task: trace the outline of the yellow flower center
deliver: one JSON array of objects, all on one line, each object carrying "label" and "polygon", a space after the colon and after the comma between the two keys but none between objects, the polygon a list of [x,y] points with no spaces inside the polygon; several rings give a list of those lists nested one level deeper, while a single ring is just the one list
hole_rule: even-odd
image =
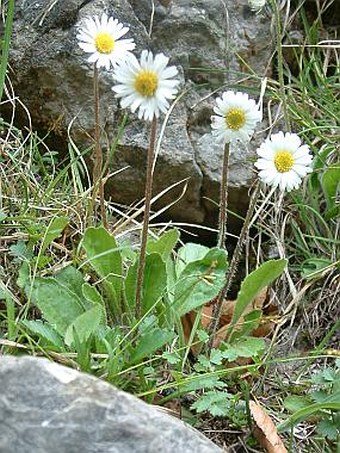
[{"label": "yellow flower center", "polygon": [[152,71],[148,70],[141,70],[136,77],[134,81],[134,88],[141,96],[146,97],[150,97],[154,96],[156,91],[158,87],[158,77],[156,73]]},{"label": "yellow flower center", "polygon": [[225,121],[228,128],[234,130],[238,130],[243,127],[246,121],[246,116],[244,110],[240,108],[231,108],[225,115]]},{"label": "yellow flower center", "polygon": [[294,158],[291,152],[289,151],[283,150],[277,152],[274,159],[274,163],[276,168],[279,173],[284,173],[290,171],[294,164]]},{"label": "yellow flower center", "polygon": [[103,54],[108,54],[112,52],[115,46],[115,41],[113,37],[107,32],[100,32],[96,35],[95,40],[95,46],[98,52],[102,53]]}]

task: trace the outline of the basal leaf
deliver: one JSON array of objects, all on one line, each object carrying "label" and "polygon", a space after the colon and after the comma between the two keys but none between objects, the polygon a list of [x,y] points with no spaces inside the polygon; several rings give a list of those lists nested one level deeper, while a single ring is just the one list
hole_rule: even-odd
[{"label": "basal leaf", "polygon": [[339,400],[340,395],[336,395],[333,401],[325,401],[322,403],[315,403],[305,407],[295,412],[283,422],[278,426],[278,431],[282,432],[289,428],[304,420],[305,420],[314,414],[322,410],[340,411],[340,398]]},{"label": "basal leaf", "polygon": [[136,347],[132,353],[130,359],[130,364],[140,363],[143,359],[153,354],[167,344],[173,340],[174,336],[174,332],[165,329],[155,328],[150,331],[144,334],[138,338],[138,342]]},{"label": "basal leaf", "polygon": [[153,253],[146,256],[145,270],[144,275],[142,294],[142,313],[145,313],[165,295],[167,284],[166,266],[160,255],[157,253]]},{"label": "basal leaf", "polygon": [[131,312],[133,312],[135,308],[136,288],[137,282],[138,260],[135,260],[137,261],[132,264],[131,264],[126,275],[124,284],[125,288],[125,291],[124,291],[127,304],[130,309]]},{"label": "basal leaf", "polygon": [[218,248],[213,248],[207,252],[203,258],[189,263],[182,271],[179,279],[176,284],[174,298],[173,309],[178,316],[182,316],[186,313],[201,306],[215,297],[223,287],[225,280],[225,275],[228,265],[226,252]]},{"label": "basal leaf", "polygon": [[285,399],[283,403],[286,408],[291,412],[295,412],[308,406],[311,404],[311,400],[306,397],[294,395],[291,395],[286,398]]},{"label": "basal leaf", "polygon": [[99,305],[104,309],[105,305],[102,297],[99,291],[92,285],[91,285],[87,282],[82,285],[82,293],[84,297],[91,305],[91,307],[98,304]]},{"label": "basal leaf", "polygon": [[75,342],[74,332],[76,332],[77,337],[81,343],[85,343],[90,337],[98,328],[103,318],[103,308],[99,305],[97,305],[92,308],[79,316],[69,325],[65,333],[64,341],[69,347]]},{"label": "basal leaf", "polygon": [[[142,313],[144,314],[165,295],[167,286],[167,280],[166,265],[161,256],[157,253],[151,253],[146,256],[144,276],[142,291]],[[129,267],[129,269],[125,281],[125,293],[128,305],[133,312],[135,305],[136,285],[138,261]]]},{"label": "basal leaf", "polygon": [[47,320],[55,329],[59,334],[63,335],[70,324],[85,311],[85,309],[81,301],[75,293],[54,278],[50,277],[48,278],[36,278],[34,282],[31,295],[33,301],[38,307],[42,313],[45,320]]},{"label": "basal leaf", "polygon": [[120,249],[114,237],[108,233],[106,229],[102,227],[90,227],[85,232],[82,245],[86,252],[89,263],[97,273],[102,280],[104,286],[114,310],[120,310],[120,305],[122,286],[122,262]]},{"label": "basal leaf", "polygon": [[82,290],[82,286],[84,282],[84,278],[82,273],[79,270],[72,266],[68,266],[63,269],[55,275],[55,279],[72,292],[81,300],[84,301]]},{"label": "basal leaf", "polygon": [[250,335],[253,330],[257,328],[260,322],[262,315],[262,310],[256,309],[244,315],[243,320],[237,325],[237,329],[234,329],[229,339],[230,342],[232,343],[238,339]]},{"label": "basal leaf", "polygon": [[152,239],[154,238],[148,240],[147,249],[147,253],[159,253],[165,262],[168,258],[176,245],[179,239],[180,235],[178,229],[173,229],[165,232],[157,239]]},{"label": "basal leaf", "polygon": [[209,248],[205,246],[199,244],[193,243],[187,243],[178,250],[178,258],[176,261],[176,273],[178,277],[186,266],[189,263],[203,259],[205,255],[209,252]]},{"label": "basal leaf", "polygon": [[320,258],[312,257],[314,258],[309,258],[303,261],[301,265],[301,274],[303,278],[315,278],[316,274],[319,272],[321,273],[326,267],[332,264],[332,260],[325,258]]},{"label": "basal leaf", "polygon": [[336,198],[338,193],[340,189],[340,163],[329,167],[322,173],[321,182],[325,195],[327,203],[328,209],[334,208],[336,202]]},{"label": "basal leaf", "polygon": [[231,326],[236,324],[249,304],[253,301],[259,292],[265,287],[272,283],[276,278],[280,276],[287,264],[287,260],[283,259],[278,260],[271,260],[264,263],[257,269],[248,275],[242,283],[235,305]]},{"label": "basal leaf", "polygon": [[43,322],[39,320],[24,320],[20,323],[33,334],[47,341],[61,351],[64,347],[63,342],[61,337],[51,325]]}]

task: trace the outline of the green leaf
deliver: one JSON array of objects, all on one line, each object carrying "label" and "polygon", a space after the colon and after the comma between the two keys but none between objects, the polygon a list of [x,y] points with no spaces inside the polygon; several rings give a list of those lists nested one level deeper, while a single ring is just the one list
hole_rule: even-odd
[{"label": "green leaf", "polygon": [[198,308],[218,295],[219,291],[222,289],[225,282],[225,275],[228,265],[226,252],[218,248],[213,248],[207,252],[202,259],[191,262],[184,268],[179,279],[176,284],[174,298],[173,309],[178,316],[182,316],[192,310]]},{"label": "green leaf", "polygon": [[339,216],[340,218],[340,204],[336,204],[336,205],[330,208],[326,211],[324,217],[325,215],[325,220],[329,220],[338,218]]},{"label": "green leaf", "polygon": [[218,391],[208,391],[202,396],[193,404],[192,403],[191,409],[195,409],[199,413],[205,412],[209,412],[212,416],[216,417],[221,416],[228,416],[231,406],[231,400],[233,397],[233,395],[223,391]]},{"label": "green leaf", "polygon": [[85,232],[82,245],[86,252],[89,263],[103,281],[104,287],[108,295],[114,311],[122,311],[120,306],[122,287],[123,283],[122,278],[122,262],[120,250],[114,237],[108,233],[106,229],[102,227],[90,227]]},{"label": "green leaf", "polygon": [[85,299],[92,305],[99,305],[104,309],[105,306],[104,301],[99,291],[93,286],[86,282],[82,286],[82,293]]},{"label": "green leaf", "polygon": [[257,328],[260,322],[262,315],[262,310],[256,309],[244,315],[243,320],[241,324],[239,323],[237,327],[232,333],[229,340],[232,343],[238,339],[246,336],[251,335],[252,331]]},{"label": "green leaf", "polygon": [[[226,383],[220,380],[218,376],[200,374],[195,376],[187,382],[182,385],[180,381],[176,384],[180,387],[179,389],[179,393],[184,394],[195,391],[203,389],[221,389],[227,387]],[[175,373],[173,373],[173,374],[175,378]]]},{"label": "green leaf", "polygon": [[[81,343],[85,343],[94,333],[98,328],[103,318],[103,311],[101,306],[97,305],[92,308],[79,316],[69,325],[66,331],[64,340],[67,345],[70,346],[74,344],[76,337]],[[76,332],[77,337],[74,336],[74,332]]]},{"label": "green leaf", "polygon": [[135,260],[137,261],[132,264],[131,264],[126,275],[124,285],[125,283],[125,289],[124,294],[125,292],[126,301],[130,310],[130,312],[133,312],[135,308],[136,288],[137,282],[138,260]]},{"label": "green leaf", "polygon": [[305,260],[304,260],[302,264],[301,265],[301,276],[304,278],[315,278],[317,274],[317,273],[321,273],[326,267],[331,265],[332,261],[328,259],[324,258],[310,258]]},{"label": "green leaf", "polygon": [[84,283],[84,278],[82,273],[73,266],[68,266],[63,269],[55,275],[55,279],[72,292],[81,300],[84,301],[82,290],[82,287]]},{"label": "green leaf", "polygon": [[308,406],[311,404],[311,400],[305,397],[293,395],[287,397],[284,401],[284,407],[288,409],[291,412],[295,412]]},{"label": "green leaf", "polygon": [[287,264],[287,260],[283,259],[278,260],[271,260],[264,263],[257,269],[248,275],[242,283],[235,305],[233,316],[231,323],[231,327],[235,325],[239,320],[247,307],[255,298],[262,289],[270,284],[281,275]]},{"label": "green leaf", "polygon": [[195,371],[200,372],[207,372],[211,371],[212,367],[212,365],[209,359],[209,358],[204,355],[200,354],[197,358],[197,361],[194,366]]},{"label": "green leaf", "polygon": [[334,422],[330,419],[325,419],[320,421],[317,427],[317,431],[323,436],[328,438],[329,439],[334,441],[337,440],[338,436],[340,436],[340,419]]},{"label": "green leaf", "polygon": [[[146,256],[145,261],[145,267],[142,291],[142,313],[144,314],[165,295],[167,286],[167,280],[166,265],[161,257],[158,253],[153,253]],[[125,281],[125,293],[127,301],[132,312],[135,306],[136,282],[137,278],[138,261],[129,267],[129,269]]]},{"label": "green leaf", "polygon": [[24,320],[20,323],[33,334],[38,336],[38,337],[43,339],[50,343],[59,350],[63,350],[64,348],[63,342],[61,337],[51,325],[43,322],[39,320]]},{"label": "green leaf", "polygon": [[283,431],[310,417],[312,415],[321,410],[325,410],[340,411],[340,392],[336,395],[332,395],[332,399],[330,401],[326,401],[326,400],[321,403],[315,403],[301,409],[297,411],[289,417],[277,427],[279,431]]},{"label": "green leaf", "polygon": [[174,294],[175,284],[177,279],[176,274],[176,269],[174,260],[170,257],[166,260],[167,287],[167,292],[166,296],[169,306],[173,303],[174,298]]},{"label": "green leaf", "polygon": [[334,381],[335,380],[340,377],[336,371],[332,368],[328,367],[329,368],[325,368],[322,372],[322,374],[326,382],[330,383]]},{"label": "green leaf", "polygon": [[314,403],[321,403],[326,400],[328,399],[329,395],[326,391],[322,390],[318,390],[311,392],[310,395]]},{"label": "green leaf", "polygon": [[9,247],[10,250],[10,254],[19,259],[28,261],[32,259],[34,255],[32,251],[32,248],[24,241],[18,241],[17,243],[13,244]]},{"label": "green leaf", "polygon": [[76,359],[81,371],[90,373],[91,367],[91,338],[88,339],[88,341],[81,341],[76,330],[74,326],[72,331],[73,339],[73,346],[77,354],[77,359]]},{"label": "green leaf", "polygon": [[7,214],[2,211],[0,211],[0,222],[6,219],[7,218]]},{"label": "green leaf", "polygon": [[221,351],[217,349],[212,349],[210,355],[210,362],[215,365],[220,365],[222,362],[223,358],[222,351]]},{"label": "green leaf", "polygon": [[334,380],[339,379],[339,374],[335,369],[328,367],[313,375],[311,379],[312,383],[317,384],[328,384],[333,382]]},{"label": "green leaf", "polygon": [[65,216],[60,216],[62,217],[54,217],[48,226],[45,233],[43,237],[43,240],[40,249],[40,255],[43,255],[47,248],[51,243],[53,240],[60,236],[63,231],[68,224],[69,222],[69,218]]},{"label": "green leaf", "polygon": [[328,209],[332,209],[335,205],[338,191],[340,190],[340,163],[329,167],[322,173],[321,182],[327,203]]},{"label": "green leaf", "polygon": [[250,358],[259,356],[263,352],[265,348],[265,342],[262,338],[250,337],[244,337],[232,344],[226,344],[225,349],[222,351],[223,357],[229,361],[233,361],[240,357]]},{"label": "green leaf", "polygon": [[198,338],[201,343],[205,343],[209,340],[209,336],[207,332],[205,330],[201,329],[198,329],[196,333]]},{"label": "green leaf", "polygon": [[166,266],[160,255],[157,253],[153,253],[146,256],[145,268],[143,284],[142,295],[142,313],[144,314],[155,304],[161,300],[164,295],[166,291],[167,283]]},{"label": "green leaf", "polygon": [[177,243],[179,239],[180,235],[179,231],[177,229],[173,229],[167,231],[161,235],[157,240],[152,238],[148,240],[147,247],[147,253],[159,253],[165,262],[167,260]]},{"label": "green leaf", "polygon": [[181,247],[178,251],[178,258],[176,262],[176,272],[178,277],[186,266],[189,263],[203,259],[205,255],[209,252],[209,248],[205,246],[199,244],[193,243],[188,243]]},{"label": "green leaf", "polygon": [[174,332],[165,329],[155,328],[139,337],[137,346],[132,353],[130,359],[130,364],[140,363],[143,359],[153,354],[167,344],[171,342],[174,337]]},{"label": "green leaf", "polygon": [[29,285],[30,279],[30,270],[31,272],[30,266],[28,262],[24,261],[20,267],[19,269],[17,281],[16,282],[19,287],[19,288],[24,289]]},{"label": "green leaf", "polygon": [[134,263],[137,257],[137,253],[134,246],[131,241],[130,239],[124,239],[123,241],[119,242],[121,249],[121,258],[123,262],[129,261],[133,263]]},{"label": "green leaf", "polygon": [[169,364],[174,365],[180,362],[181,360],[181,358],[178,353],[174,352],[170,353],[171,352],[165,352],[162,354],[162,358],[168,361]]},{"label": "green leaf", "polygon": [[47,320],[55,329],[60,335],[64,335],[67,328],[75,319],[83,313],[85,309],[81,301],[76,294],[55,279],[55,278],[50,277],[48,278],[36,278],[33,284],[32,291],[32,300],[38,307],[42,313],[45,320]]}]

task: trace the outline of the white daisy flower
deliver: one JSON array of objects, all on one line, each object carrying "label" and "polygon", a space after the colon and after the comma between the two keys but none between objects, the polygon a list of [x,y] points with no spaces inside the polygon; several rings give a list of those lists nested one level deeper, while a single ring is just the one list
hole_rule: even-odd
[{"label": "white daisy flower", "polygon": [[119,61],[127,56],[135,47],[134,39],[119,39],[129,31],[129,27],[125,27],[115,19],[103,13],[101,17],[88,18],[85,22],[85,26],[81,28],[77,36],[80,48],[87,53],[91,53],[88,61],[97,65],[97,67],[105,67],[108,71],[111,65],[113,66]]},{"label": "white daisy flower", "polygon": [[254,100],[250,99],[247,94],[238,92],[227,91],[222,94],[222,96],[216,99],[216,104],[214,108],[215,115],[211,116],[212,122],[212,134],[216,137],[217,141],[227,143],[239,140],[243,142],[248,142],[253,134],[256,124],[256,123],[261,121],[262,116],[260,111]]},{"label": "white daisy flower", "polygon": [[259,176],[265,183],[274,187],[279,187],[282,191],[286,190],[289,191],[298,188],[304,176],[312,170],[311,167],[312,158],[309,147],[301,142],[300,138],[296,134],[279,132],[266,139],[264,143],[258,148],[257,153],[260,157],[255,164],[259,170]]},{"label": "white daisy flower", "polygon": [[261,11],[261,9],[265,6],[266,2],[266,0],[248,0],[249,8],[250,6],[251,10],[257,12],[257,13]]},{"label": "white daisy flower", "polygon": [[114,75],[117,84],[112,88],[118,98],[121,98],[120,103],[122,108],[130,107],[132,112],[138,112],[139,119],[152,120],[154,116],[158,117],[161,112],[165,113],[169,106],[169,101],[175,97],[179,80],[171,78],[179,74],[175,66],[166,67],[170,58],[161,53],[154,56],[150,51],[144,50],[141,55],[140,63],[134,55],[130,55],[125,61],[121,61],[119,65],[115,68]]}]

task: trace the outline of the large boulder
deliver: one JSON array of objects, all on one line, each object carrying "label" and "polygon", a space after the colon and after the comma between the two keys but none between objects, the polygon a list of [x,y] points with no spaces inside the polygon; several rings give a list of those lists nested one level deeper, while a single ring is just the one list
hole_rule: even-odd
[{"label": "large boulder", "polygon": [[[93,136],[94,122],[92,93],[93,68],[77,44],[76,33],[86,16],[100,15],[104,11],[130,26],[129,36],[135,38],[137,55],[144,47],[170,55],[172,64],[178,65],[183,89],[188,90],[174,109],[167,124],[159,155],[154,188],[154,195],[183,178],[187,180],[161,198],[156,208],[168,205],[180,196],[181,200],[167,210],[167,215],[178,221],[213,224],[216,218],[222,154],[221,148],[216,146],[210,135],[210,117],[214,100],[212,93],[231,87],[243,76],[248,65],[260,76],[265,74],[272,50],[270,42],[270,19],[263,14],[256,15],[250,9],[246,0],[227,3],[223,0],[153,0],[90,0],[49,1],[17,0],[10,61],[11,67],[10,74],[16,93],[28,108],[35,128],[41,131],[50,131],[54,146],[67,151],[67,129],[72,121],[71,134],[79,149],[85,149],[89,144],[89,137]],[[130,114],[129,121],[111,167],[111,171],[129,167],[109,180],[106,185],[107,196],[120,203],[129,204],[141,199],[144,193],[146,150],[148,143],[148,126]],[[244,210],[247,202],[246,193],[253,177],[252,165],[247,161],[247,154],[242,146],[231,155],[230,208],[239,212]],[[113,81],[110,72],[100,71],[101,116],[103,121],[103,146],[112,141],[119,127],[122,115],[111,89]],[[187,185],[185,195],[181,196],[185,183]]]},{"label": "large boulder", "polygon": [[6,356],[0,358],[0,380],[1,384],[0,407],[0,451],[5,453],[77,453],[81,452],[110,453],[172,453],[177,451],[183,453],[217,453],[223,451],[198,432],[177,419],[100,380],[44,359]]}]

